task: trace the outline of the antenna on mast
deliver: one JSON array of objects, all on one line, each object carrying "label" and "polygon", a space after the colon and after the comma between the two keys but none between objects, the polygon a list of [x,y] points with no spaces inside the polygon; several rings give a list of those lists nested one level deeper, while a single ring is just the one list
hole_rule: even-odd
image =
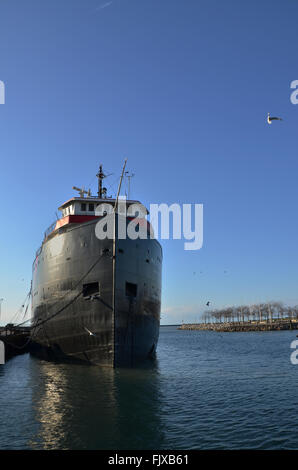
[{"label": "antenna on mast", "polygon": [[80,195],[83,199],[85,194],[89,197],[91,197],[91,192],[90,188],[87,192],[84,188],[79,188],[75,186],[74,186],[71,188],[79,192]]},{"label": "antenna on mast", "polygon": [[126,165],[127,161],[127,157],[124,162],[123,169],[122,168],[122,173],[121,175],[119,184],[116,198],[114,208],[114,213],[116,213],[118,202],[120,192],[123,178]]},{"label": "antenna on mast", "polygon": [[135,174],[133,173],[130,174],[128,170],[127,172],[126,170],[125,175],[127,177],[128,181],[128,194],[127,198],[129,201],[130,197],[130,188],[131,178],[135,176]]}]

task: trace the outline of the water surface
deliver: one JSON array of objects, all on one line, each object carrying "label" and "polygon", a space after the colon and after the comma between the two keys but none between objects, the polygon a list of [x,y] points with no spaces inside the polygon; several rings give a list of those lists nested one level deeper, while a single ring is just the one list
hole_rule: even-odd
[{"label": "water surface", "polygon": [[298,367],[290,363],[290,343],[296,339],[296,332],[228,333],[189,331],[180,331],[173,327],[162,327],[156,362],[143,368],[110,370],[87,366],[54,364],[39,360],[27,355],[16,357],[0,368],[0,449],[240,449],[298,449]]}]

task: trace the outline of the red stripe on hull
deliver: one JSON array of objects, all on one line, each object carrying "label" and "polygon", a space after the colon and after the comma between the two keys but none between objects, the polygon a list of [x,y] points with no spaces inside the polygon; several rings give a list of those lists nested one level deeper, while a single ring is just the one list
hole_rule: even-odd
[{"label": "red stripe on hull", "polygon": [[58,220],[57,222],[54,230],[56,230],[62,227],[63,226],[73,223],[82,223],[93,220],[100,217],[97,216],[81,215],[70,215]]}]

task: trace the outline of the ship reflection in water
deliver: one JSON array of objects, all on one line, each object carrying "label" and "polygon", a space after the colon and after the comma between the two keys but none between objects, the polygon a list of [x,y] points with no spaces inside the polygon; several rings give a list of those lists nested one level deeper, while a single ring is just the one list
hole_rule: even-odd
[{"label": "ship reflection in water", "polygon": [[[35,421],[40,423],[38,431],[28,444],[33,449],[111,449],[144,448],[144,442],[148,443],[148,448],[158,448],[163,440],[162,426],[160,420],[158,376],[158,362],[153,360],[150,365],[137,369],[117,369],[90,367],[83,365],[56,364],[32,359],[38,367],[38,371],[40,387],[35,386],[32,399],[35,412]],[[34,381],[38,381],[37,377],[33,377]]]}]

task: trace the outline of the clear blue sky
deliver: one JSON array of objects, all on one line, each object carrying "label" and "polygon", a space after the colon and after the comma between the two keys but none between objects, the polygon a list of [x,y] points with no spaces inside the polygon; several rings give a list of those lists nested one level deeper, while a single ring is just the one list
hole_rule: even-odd
[{"label": "clear blue sky", "polygon": [[[267,300],[282,300],[289,304],[298,303],[297,199],[298,152],[297,148],[298,107],[290,103],[290,82],[298,79],[297,30],[298,2],[294,0],[112,0],[0,0],[0,79],[6,83],[6,105],[0,105],[1,202],[0,296],[5,298],[3,305],[4,322],[17,310],[29,289],[34,255],[41,242],[43,232],[55,218],[55,212],[60,204],[73,195],[72,185],[97,185],[94,176],[101,161],[111,174],[110,185],[119,177],[124,156],[128,157],[128,168],[136,174],[132,182],[132,196],[146,203],[204,203],[204,246],[199,252],[185,252],[181,241],[163,242],[164,253],[162,323],[170,323],[195,320],[209,299],[214,307]],[[267,111],[284,118],[284,122],[266,123]]]}]

